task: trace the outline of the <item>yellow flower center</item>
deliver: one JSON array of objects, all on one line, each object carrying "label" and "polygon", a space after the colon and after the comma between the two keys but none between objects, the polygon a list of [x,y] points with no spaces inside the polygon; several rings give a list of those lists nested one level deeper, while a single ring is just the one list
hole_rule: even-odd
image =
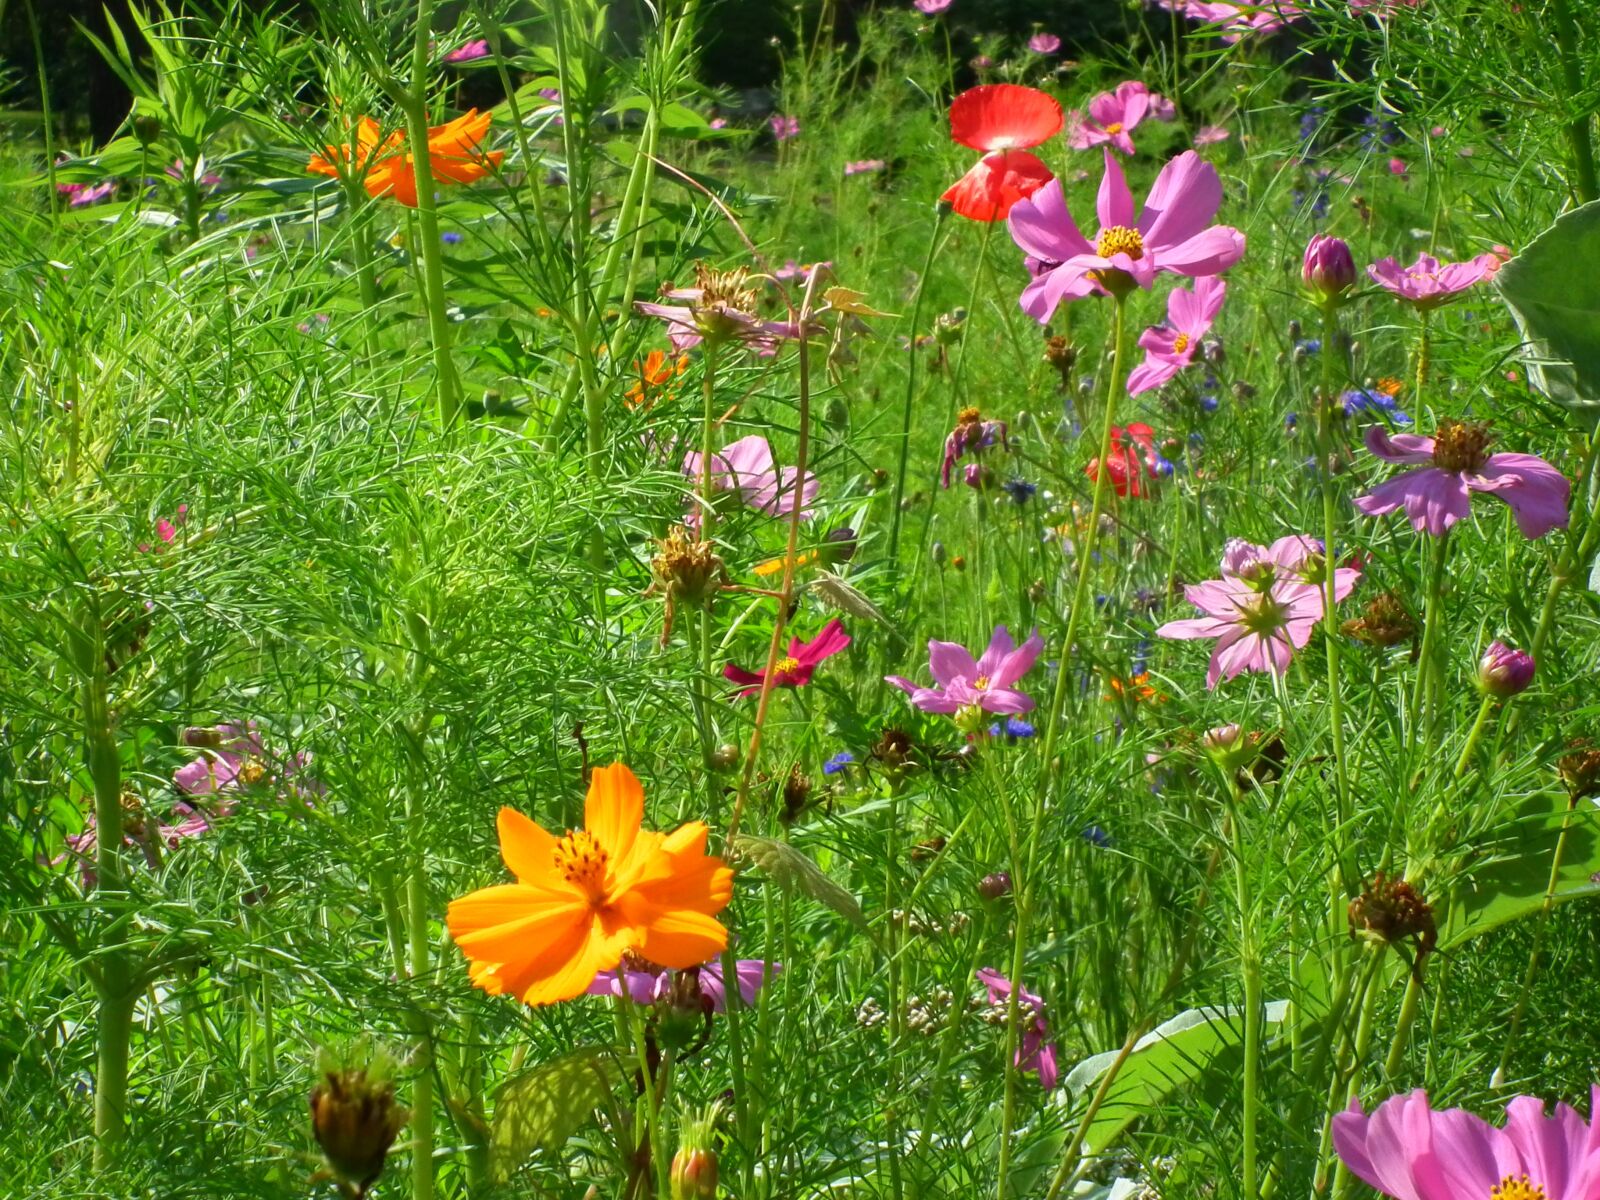
[{"label": "yellow flower center", "polygon": [[960,410],[957,416],[957,423],[962,425],[978,423],[981,419],[981,411],[976,407],[967,407]]},{"label": "yellow flower center", "polygon": [[1285,608],[1268,592],[1262,592],[1238,605],[1241,618],[1240,623],[1249,631],[1261,636],[1273,636],[1285,626]]},{"label": "yellow flower center", "polygon": [[1104,127],[1106,133],[1114,135],[1120,133],[1124,128],[1122,123],[1118,122],[1114,122]]},{"label": "yellow flower center", "polygon": [[794,656],[785,656],[775,666],[775,674],[780,676],[793,674],[799,670],[801,665]]},{"label": "yellow flower center", "polygon": [[973,686],[975,690],[982,691],[986,690],[990,687],[991,681],[987,675],[979,675],[973,682]]},{"label": "yellow flower center", "polygon": [[1144,252],[1144,243],[1141,235],[1137,230],[1119,225],[1114,225],[1103,230],[1099,237],[1096,252],[1101,258],[1109,258],[1118,253],[1125,253],[1130,259],[1137,260],[1142,259]]},{"label": "yellow flower center", "polygon": [[263,781],[267,775],[266,767],[261,762],[250,760],[240,766],[235,777],[239,783],[245,786],[253,786]]},{"label": "yellow flower center", "polygon": [[1190,336],[1186,333],[1179,333],[1174,340],[1173,353],[1183,353],[1189,347],[1191,340]]},{"label": "yellow flower center", "polygon": [[1502,1179],[1498,1185],[1491,1190],[1489,1200],[1547,1200],[1544,1186],[1533,1184],[1525,1174],[1518,1177],[1508,1176]]},{"label": "yellow flower center", "polygon": [[1433,457],[1434,466],[1450,472],[1477,472],[1488,460],[1488,447],[1492,439],[1489,430],[1484,426],[1467,424],[1447,419],[1441,423],[1437,431]]},{"label": "yellow flower center", "polygon": [[553,861],[556,868],[569,883],[587,892],[593,900],[602,897],[609,859],[608,853],[589,832],[569,831],[556,845],[553,852]]}]

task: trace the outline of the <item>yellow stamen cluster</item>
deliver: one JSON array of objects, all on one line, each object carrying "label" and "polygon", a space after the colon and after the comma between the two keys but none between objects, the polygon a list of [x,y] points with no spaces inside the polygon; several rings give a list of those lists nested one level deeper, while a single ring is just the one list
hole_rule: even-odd
[{"label": "yellow stamen cluster", "polygon": [[1173,352],[1180,354],[1187,350],[1190,344],[1191,340],[1190,336],[1186,333],[1178,333],[1174,340],[1173,348]]},{"label": "yellow stamen cluster", "polygon": [[1097,255],[1103,258],[1110,258],[1118,253],[1125,253],[1130,259],[1139,260],[1144,256],[1144,244],[1142,236],[1137,230],[1115,224],[1103,230],[1099,237],[1096,249]]},{"label": "yellow stamen cluster", "polygon": [[1433,456],[1434,465],[1444,470],[1454,472],[1476,472],[1486,463],[1489,456],[1488,449],[1493,437],[1485,426],[1464,423],[1448,419],[1441,423],[1437,431]]},{"label": "yellow stamen cluster", "polygon": [[1122,123],[1118,122],[1114,122],[1104,127],[1105,132],[1112,135],[1115,135],[1122,132],[1124,127]]},{"label": "yellow stamen cluster", "polygon": [[794,674],[802,666],[794,656],[786,656],[776,663],[774,669],[775,674],[780,675]]},{"label": "yellow stamen cluster", "polygon": [[1489,1200],[1547,1200],[1544,1186],[1533,1184],[1525,1174],[1517,1177],[1509,1176],[1503,1178],[1497,1186],[1491,1190]]},{"label": "yellow stamen cluster", "polygon": [[990,677],[986,675],[981,675],[972,681],[974,689],[980,691],[987,690],[991,685]]}]

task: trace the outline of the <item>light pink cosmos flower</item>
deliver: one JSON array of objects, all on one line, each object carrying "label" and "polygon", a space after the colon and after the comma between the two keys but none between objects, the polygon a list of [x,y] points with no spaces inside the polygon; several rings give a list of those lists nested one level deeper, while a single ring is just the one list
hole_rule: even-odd
[{"label": "light pink cosmos flower", "polygon": [[1053,180],[1013,206],[1007,221],[1013,240],[1036,264],[1036,274],[1018,299],[1023,310],[1044,325],[1060,304],[1102,290],[1129,290],[1135,285],[1148,290],[1159,272],[1195,277],[1216,275],[1235,264],[1245,252],[1245,235],[1235,228],[1209,224],[1221,204],[1222,188],[1216,169],[1190,149],[1167,163],[1154,182],[1143,210],[1137,212],[1122,169],[1109,149],[1104,150],[1105,171],[1096,201],[1100,230],[1094,244],[1083,236],[1066,206],[1060,181]]},{"label": "light pink cosmos flower", "polygon": [[[1291,534],[1278,538],[1268,546],[1262,546],[1239,539],[1229,539],[1225,546],[1221,569],[1224,578],[1234,578],[1261,589],[1281,578],[1293,577],[1292,581],[1308,584],[1316,588],[1320,602],[1326,577],[1327,561],[1323,540],[1304,534]],[[1358,584],[1362,574],[1358,567],[1334,567],[1334,598],[1336,604],[1347,598]]]},{"label": "light pink cosmos flower", "polygon": [[490,52],[489,44],[486,39],[476,39],[467,42],[444,55],[443,61],[452,64],[458,64],[477,60],[488,56]]},{"label": "light pink cosmos flower", "polygon": [[1176,640],[1217,639],[1208,667],[1207,687],[1214,689],[1221,680],[1230,680],[1246,670],[1284,675],[1295,651],[1305,646],[1323,615],[1322,596],[1315,586],[1274,576],[1264,582],[1225,574],[1223,578],[1185,587],[1185,597],[1203,613],[1202,617],[1169,622],[1156,629],[1157,636]]},{"label": "light pink cosmos flower", "polygon": [[1046,32],[1040,32],[1029,38],[1028,49],[1034,53],[1046,56],[1053,55],[1059,51],[1061,44],[1061,39],[1056,35]]},{"label": "light pink cosmos flower", "polygon": [[257,721],[226,723],[207,728],[196,727],[185,731],[184,743],[202,748],[202,755],[173,773],[173,782],[188,795],[217,797],[211,808],[220,815],[231,813],[236,794],[259,787],[268,787],[306,799],[323,794],[324,784],[306,776],[311,757],[304,751],[289,756],[266,747]]},{"label": "light pink cosmos flower", "polygon": [[1439,537],[1470,512],[1470,493],[1481,492],[1497,496],[1509,506],[1522,534],[1532,540],[1568,524],[1569,481],[1554,467],[1534,454],[1488,453],[1491,438],[1486,427],[1445,420],[1433,438],[1414,434],[1389,434],[1380,424],[1367,427],[1364,444],[1373,455],[1390,463],[1421,466],[1383,484],[1353,502],[1360,511],[1371,516],[1384,515],[1403,506],[1415,530]]},{"label": "light pink cosmos flower", "polygon": [[1404,267],[1394,257],[1388,257],[1368,266],[1367,273],[1372,280],[1401,299],[1421,309],[1432,309],[1452,300],[1470,287],[1492,276],[1501,263],[1494,253],[1485,253],[1463,263],[1442,263],[1431,255],[1422,253],[1410,267]]},{"label": "light pink cosmos flower", "polygon": [[[777,468],[769,442],[761,435],[750,435],[731,444],[712,456],[711,481],[713,492],[737,492],[745,506],[771,516],[786,515],[793,512],[797,503],[795,484],[797,471],[794,467]],[[797,495],[803,520],[814,516],[811,507],[818,490],[818,480],[808,471]],[[683,473],[696,481],[700,478],[702,455],[696,451],[688,451],[683,462]],[[699,528],[699,506],[692,503],[684,522],[690,529]]]},{"label": "light pink cosmos flower", "polygon": [[975,709],[990,713],[1022,714],[1035,708],[1033,699],[1013,687],[1032,667],[1045,647],[1037,628],[1019,649],[1005,626],[997,626],[983,655],[975,661],[968,650],[956,643],[930,640],[928,646],[931,673],[938,687],[923,688],[900,676],[885,676],[886,681],[909,694],[913,704],[924,712],[954,714],[963,709]]},{"label": "light pink cosmos flower", "polygon": [[775,114],[769,118],[768,124],[776,140],[782,142],[798,136],[800,132],[800,124],[797,117],[789,115]]},{"label": "light pink cosmos flower", "polygon": [[58,193],[68,197],[69,207],[76,208],[91,205],[114,195],[117,187],[117,181],[113,179],[92,185],[80,183],[64,183],[56,185]]},{"label": "light pink cosmos flower", "polygon": [[1148,117],[1168,123],[1175,121],[1177,117],[1177,110],[1174,101],[1167,97],[1158,93],[1150,92],[1149,97]]},{"label": "light pink cosmos flower", "polygon": [[1592,1200],[1600,1191],[1600,1125],[1593,1116],[1600,1108],[1600,1085],[1591,1089],[1591,1118],[1587,1122],[1564,1103],[1548,1116],[1540,1098],[1519,1095],[1507,1104],[1505,1126],[1499,1129],[1464,1109],[1432,1110],[1425,1090],[1388,1098],[1368,1116],[1353,1097],[1349,1108],[1332,1119],[1332,1139],[1337,1153],[1352,1173],[1378,1191],[1397,1200],[1483,1200],[1490,1197],[1540,1197],[1544,1200]]},{"label": "light pink cosmos flower", "polygon": [[914,0],[914,8],[926,15],[936,15],[944,12],[951,7],[953,0]]},{"label": "light pink cosmos flower", "polygon": [[[630,969],[625,966],[596,975],[585,994],[597,996],[620,996],[625,981],[631,1001],[637,1004],[648,1005],[671,996],[673,972],[666,970]],[[781,964],[754,960],[737,960],[735,967],[736,983],[744,1006],[754,1006],[759,989],[781,971]],[[726,1012],[726,993],[721,962],[713,960],[696,968],[701,995],[712,1013]]]},{"label": "light pink cosmos flower", "polygon": [[886,168],[886,160],[876,159],[850,161],[844,165],[843,172],[844,176],[848,177],[860,174],[874,173],[882,171]]},{"label": "light pink cosmos flower", "polygon": [[[1048,1041],[1049,1030],[1042,998],[1019,985],[1017,989],[1020,1027],[1020,1036],[1013,1064],[1018,1071],[1037,1073],[1041,1087],[1048,1091],[1055,1089],[1059,1076],[1056,1045]],[[1007,1020],[1013,984],[996,970],[985,968],[975,972],[978,981],[984,985],[995,1024]]]},{"label": "light pink cosmos flower", "polygon": [[[163,852],[179,849],[184,841],[202,835],[211,828],[211,821],[189,805],[181,802],[175,806],[176,823],[153,822],[141,812],[124,809],[123,842],[126,847],[140,850],[147,866],[153,870],[160,866]],[[65,836],[66,851],[52,860],[50,865],[56,866],[69,861],[76,861],[84,890],[92,889],[99,882],[95,865],[98,845],[96,812],[90,809],[81,833]]]},{"label": "light pink cosmos flower", "polygon": [[1130,395],[1137,395],[1161,386],[1191,364],[1200,349],[1201,340],[1210,329],[1223,304],[1227,286],[1218,276],[1207,276],[1196,280],[1192,290],[1176,288],[1169,294],[1167,325],[1147,328],[1137,342],[1146,352],[1145,360],[1129,373],[1127,388]]},{"label": "light pink cosmos flower", "polygon": [[776,353],[778,340],[792,332],[788,326],[764,320],[757,312],[759,302],[746,268],[719,272],[696,262],[696,285],[681,288],[664,285],[660,294],[664,300],[680,301],[676,304],[636,301],[633,308],[639,313],[664,320],[674,354],[681,354],[711,337],[716,343],[730,342],[744,345],[764,356]]},{"label": "light pink cosmos flower", "polygon": [[1306,11],[1287,0],[1269,0],[1259,5],[1232,3],[1228,0],[1189,0],[1184,10],[1189,17],[1208,24],[1221,26],[1223,42],[1232,43],[1249,34],[1263,34],[1275,32],[1304,16]]},{"label": "light pink cosmos flower", "polygon": [[1109,144],[1124,154],[1132,156],[1136,150],[1129,134],[1149,115],[1153,100],[1157,99],[1142,81],[1130,80],[1121,84],[1113,91],[1099,93],[1089,101],[1087,117],[1081,110],[1071,110],[1067,117],[1067,142],[1074,149],[1088,149],[1094,146]]},{"label": "light pink cosmos flower", "polygon": [[1196,147],[1201,147],[1225,141],[1231,137],[1231,133],[1227,128],[1217,125],[1207,125],[1200,128],[1195,135],[1192,144]]}]

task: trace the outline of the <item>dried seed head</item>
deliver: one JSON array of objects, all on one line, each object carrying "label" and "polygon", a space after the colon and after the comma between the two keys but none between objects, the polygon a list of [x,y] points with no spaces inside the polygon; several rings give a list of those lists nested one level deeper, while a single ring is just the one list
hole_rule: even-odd
[{"label": "dried seed head", "polygon": [[1410,883],[1402,879],[1390,879],[1380,871],[1362,892],[1348,904],[1348,913],[1352,935],[1389,945],[1415,938],[1419,956],[1430,953],[1437,944],[1437,931],[1432,909]]},{"label": "dried seed head", "polygon": [[1372,646],[1391,647],[1409,640],[1416,634],[1416,625],[1397,593],[1391,591],[1380,594],[1368,603],[1361,617],[1345,621],[1341,627],[1346,635]]},{"label": "dried seed head", "polygon": [[1576,739],[1568,743],[1569,751],[1558,760],[1558,770],[1573,802],[1586,798],[1600,797],[1600,749],[1595,748],[1585,739]]},{"label": "dried seed head", "polygon": [[668,535],[660,540],[658,552],[651,560],[652,574],[657,584],[673,602],[694,605],[704,604],[726,581],[725,568],[712,543],[693,538],[682,525],[672,527]]},{"label": "dried seed head", "polygon": [[321,1080],[312,1090],[309,1099],[313,1133],[332,1172],[360,1197],[380,1175],[388,1151],[410,1115],[396,1103],[390,1061],[380,1052],[368,1066],[323,1070]]}]

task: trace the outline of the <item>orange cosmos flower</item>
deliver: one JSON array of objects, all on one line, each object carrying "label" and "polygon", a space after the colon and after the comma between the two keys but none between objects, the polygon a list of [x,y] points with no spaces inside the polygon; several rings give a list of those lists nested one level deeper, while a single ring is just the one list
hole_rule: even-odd
[{"label": "orange cosmos flower", "polygon": [[[409,208],[417,205],[413,155],[406,151],[407,140],[403,131],[397,129],[386,136],[373,118],[362,116],[357,124],[355,154],[349,145],[326,145],[324,155],[313,155],[307,165],[308,173],[337,177],[340,163],[349,163],[362,177],[363,184],[372,197],[390,196]],[[492,120],[492,114],[474,109],[451,121],[428,130],[429,161],[435,180],[470,183],[487,175],[505,157],[503,151],[483,152],[479,146]]]},{"label": "orange cosmos flower", "polygon": [[497,821],[502,857],[518,882],[483,889],[451,902],[446,920],[451,934],[469,960],[471,981],[491,994],[509,993],[532,1005],[556,1003],[582,994],[598,973],[615,970],[628,951],[662,967],[683,970],[705,963],[726,948],[727,932],[715,917],[731,900],[733,872],[720,859],[705,853],[708,830],[703,822],[689,822],[670,834],[642,830],[643,789],[629,768],[619,763],[594,770],[586,800],[585,829],[555,837],[515,809],[501,808]]},{"label": "orange cosmos flower", "polygon": [[674,361],[669,360],[664,352],[654,348],[643,361],[636,360],[634,364],[638,377],[627,389],[625,394],[627,406],[634,408],[644,405],[647,409],[653,405],[661,392],[688,368],[689,359],[687,355],[681,355]]}]

